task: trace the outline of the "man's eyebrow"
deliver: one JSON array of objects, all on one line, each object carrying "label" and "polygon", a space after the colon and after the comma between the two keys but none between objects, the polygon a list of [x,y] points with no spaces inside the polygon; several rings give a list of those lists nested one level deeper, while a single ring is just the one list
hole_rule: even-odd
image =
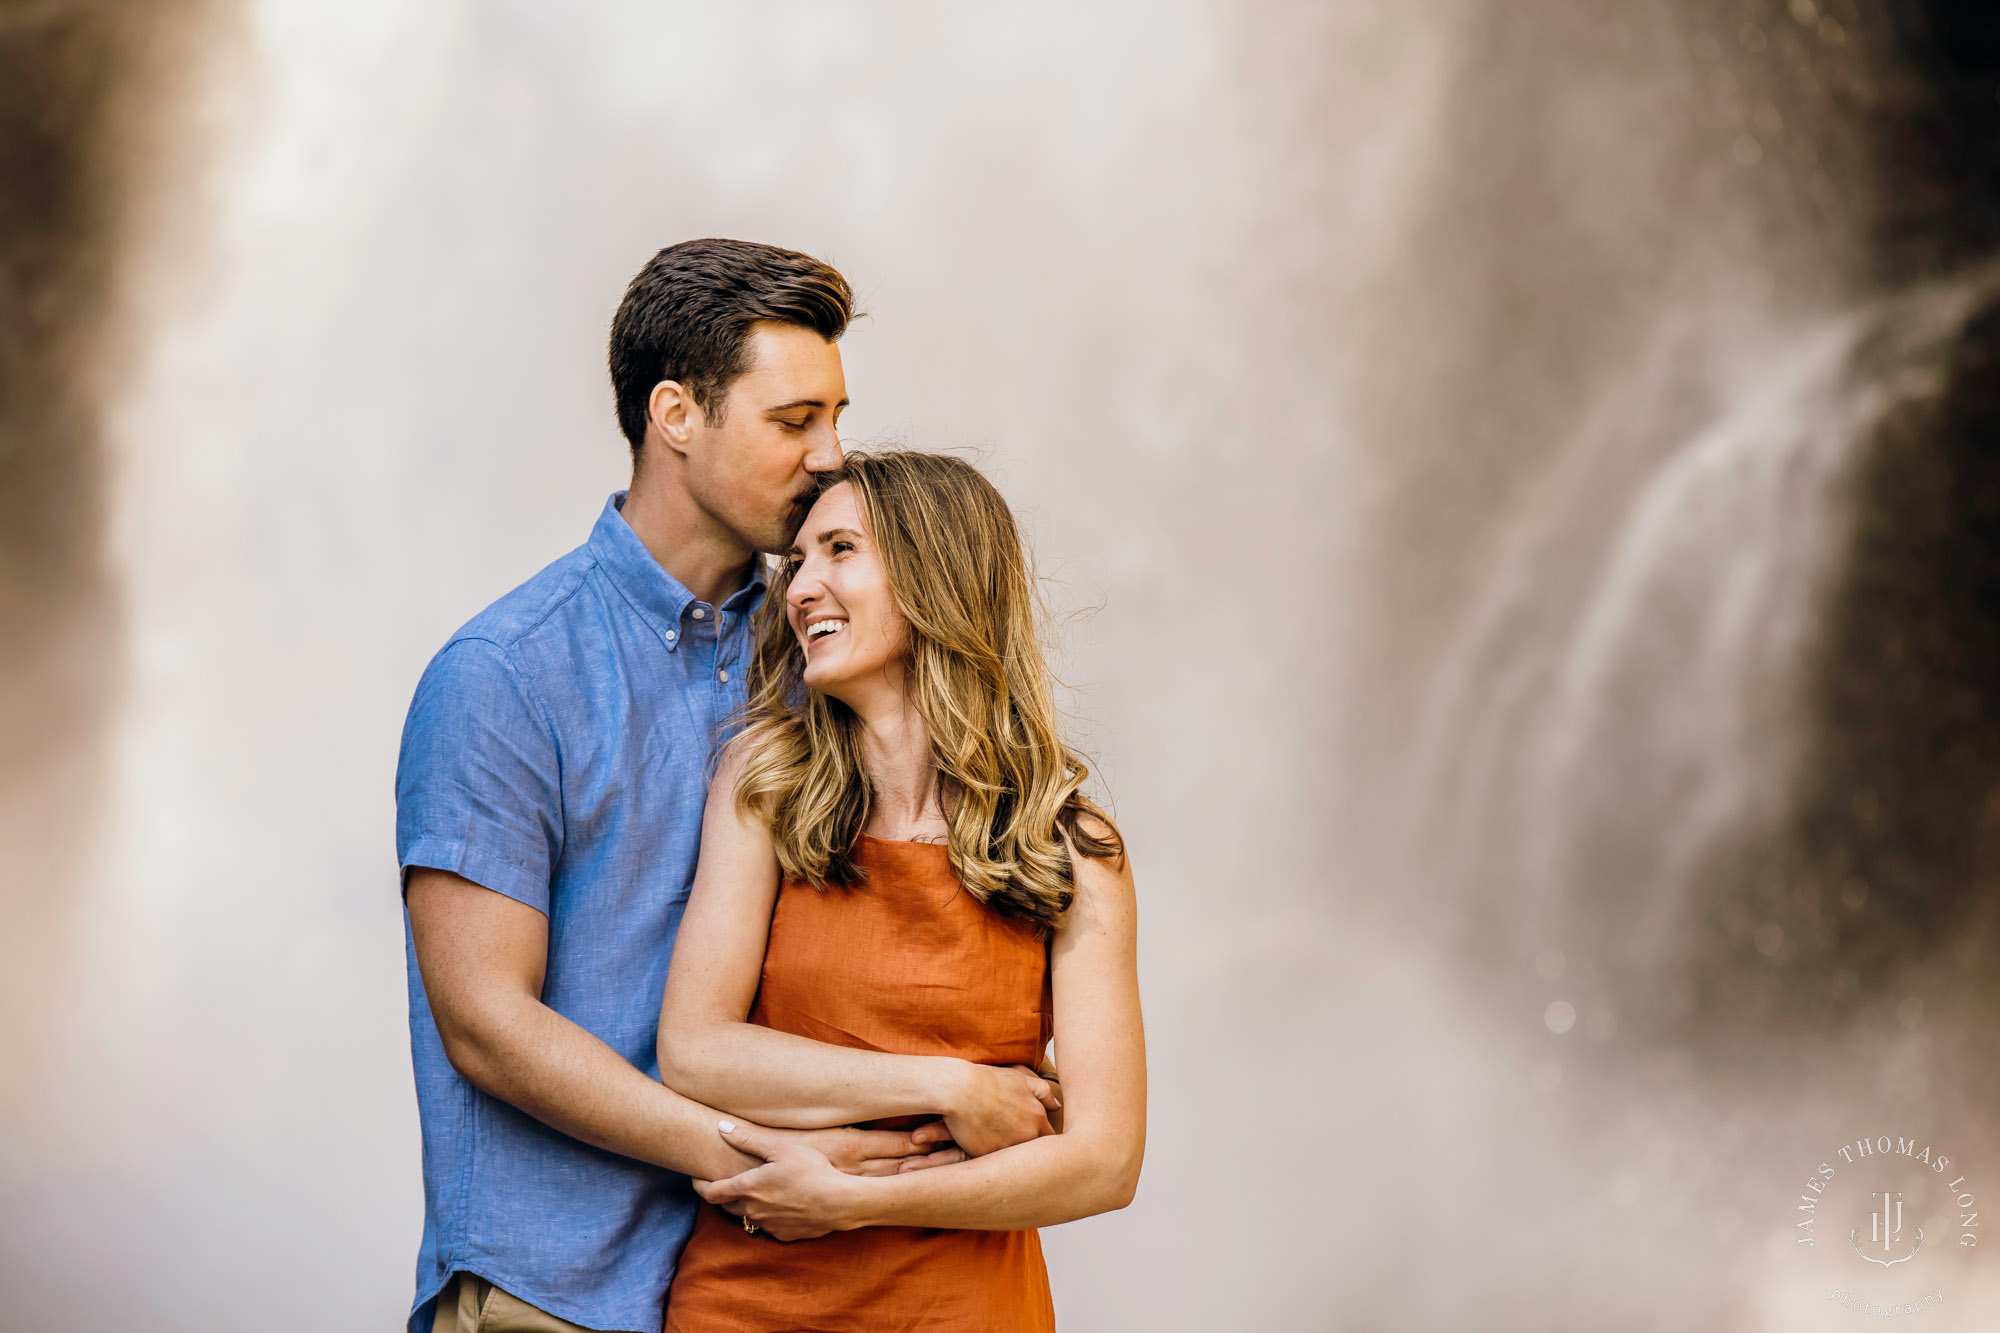
[{"label": "man's eyebrow", "polygon": [[[766,413],[777,413],[802,407],[823,408],[827,405],[823,399],[800,399],[767,408]],[[836,406],[843,407],[849,405],[849,400],[843,397]]]}]

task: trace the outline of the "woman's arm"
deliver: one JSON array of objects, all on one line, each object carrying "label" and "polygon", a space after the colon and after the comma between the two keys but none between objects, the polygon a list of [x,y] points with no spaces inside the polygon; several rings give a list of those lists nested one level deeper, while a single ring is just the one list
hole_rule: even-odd
[{"label": "woman's arm", "polygon": [[730,747],[709,790],[695,884],[677,937],[662,1006],[657,1049],[662,1080],[676,1092],[766,1125],[811,1129],[906,1114],[940,1114],[958,1146],[974,1156],[1052,1132],[1042,1099],[1055,1100],[1051,1087],[1030,1071],[984,1066],[948,1057],[911,1056],[855,1050],[773,1030],[745,1022],[759,984],[780,877],[768,829],[734,807],[741,755]]},{"label": "woman's arm", "polygon": [[730,1125],[722,1134],[731,1145],[767,1158],[767,1163],[727,1181],[696,1183],[703,1197],[749,1217],[781,1241],[824,1233],[824,1217],[840,1217],[837,1229],[882,1225],[1008,1230],[1051,1225],[1126,1206],[1137,1188],[1145,1137],[1145,1058],[1136,969],[1136,903],[1129,866],[1075,857],[1077,897],[1052,949],[1055,1019],[1062,1073],[1064,1131],[965,1162],[875,1179],[844,1177],[814,1152],[749,1126]]}]

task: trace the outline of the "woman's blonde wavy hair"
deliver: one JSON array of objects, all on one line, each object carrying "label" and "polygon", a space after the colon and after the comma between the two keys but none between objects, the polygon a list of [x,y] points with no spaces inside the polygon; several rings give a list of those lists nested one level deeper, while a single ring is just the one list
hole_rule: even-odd
[{"label": "woman's blonde wavy hair", "polygon": [[[928,730],[948,831],[950,866],[967,891],[998,912],[1053,929],[1074,899],[1072,867],[1065,841],[1086,857],[1123,860],[1123,842],[1113,823],[1080,792],[1090,770],[1064,742],[1037,625],[1034,584],[1012,512],[977,468],[939,453],[849,453],[842,468],[822,476],[818,495],[840,484],[852,485],[894,597],[909,625],[907,681]],[[778,568],[760,609],[735,802],[769,827],[784,876],[819,887],[860,885],[865,879],[854,852],[872,806],[871,784],[862,760],[858,719],[844,703],[804,687],[804,656],[784,613],[793,564]]]}]

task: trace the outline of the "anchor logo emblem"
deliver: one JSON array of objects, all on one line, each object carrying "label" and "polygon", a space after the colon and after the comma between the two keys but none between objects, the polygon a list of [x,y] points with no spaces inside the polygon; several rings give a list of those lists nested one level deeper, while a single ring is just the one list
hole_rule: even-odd
[{"label": "anchor logo emblem", "polygon": [[1870,1196],[1879,1202],[1871,1215],[1870,1239],[1865,1248],[1858,1227],[1850,1233],[1850,1242],[1856,1253],[1866,1261],[1886,1267],[1901,1264],[1914,1257],[1924,1244],[1922,1228],[1915,1229],[1915,1239],[1908,1252],[1898,1257],[1887,1257],[1893,1254],[1903,1229],[1903,1198],[1899,1191],[1879,1191]]}]

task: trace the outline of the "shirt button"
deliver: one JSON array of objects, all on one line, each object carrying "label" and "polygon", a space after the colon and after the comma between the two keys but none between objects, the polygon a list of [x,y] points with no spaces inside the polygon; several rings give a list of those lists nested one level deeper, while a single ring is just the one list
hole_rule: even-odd
[{"label": "shirt button", "polygon": [[704,619],[706,615],[706,610],[702,607],[698,606],[692,609],[692,617],[698,620]]},{"label": "shirt button", "polygon": [[727,669],[723,669],[718,672],[721,683],[727,684],[730,679]]},{"label": "shirt button", "polygon": [[676,639],[677,635],[676,631],[670,630],[666,632],[666,637],[670,642]]}]

